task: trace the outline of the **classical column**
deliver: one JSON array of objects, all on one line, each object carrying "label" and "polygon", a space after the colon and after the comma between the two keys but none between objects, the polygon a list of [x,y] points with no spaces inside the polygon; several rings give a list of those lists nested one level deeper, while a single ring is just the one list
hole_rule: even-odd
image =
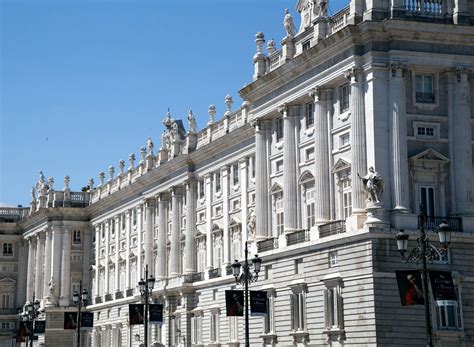
[{"label": "classical column", "polygon": [[50,300],[53,304],[57,304],[57,301],[61,292],[61,268],[62,250],[62,246],[63,230],[59,227],[52,227],[52,240],[51,271],[52,288],[53,294]]},{"label": "classical column", "polygon": [[61,289],[60,306],[68,306],[72,298],[71,293],[71,277],[70,279],[71,271],[71,231],[66,229],[63,235],[61,265]]},{"label": "classical column", "polygon": [[28,250],[28,263],[27,286],[27,295],[26,299],[31,302],[33,295],[34,288],[35,266],[35,258],[36,242],[36,238],[32,236],[28,238],[29,247]]},{"label": "classical column", "polygon": [[145,202],[145,260],[145,264],[147,264],[149,268],[149,273],[154,275],[154,261],[153,257],[154,243],[154,229],[153,212],[155,208],[155,203],[154,199],[147,199]]},{"label": "classical column", "polygon": [[137,249],[137,264],[138,278],[142,278],[144,275],[144,268],[143,270],[144,265],[142,263],[142,242],[143,236],[142,238],[143,232],[143,205],[139,204],[136,209],[137,217],[138,228],[137,226],[137,244],[138,242]]},{"label": "classical column", "polygon": [[108,221],[105,221],[105,262],[104,267],[105,265],[104,290],[104,294],[108,294],[110,293],[109,270],[110,244],[110,231],[111,227],[110,226],[112,222],[110,220],[106,220]]},{"label": "classical column", "polygon": [[43,259],[45,243],[45,236],[40,232],[35,236],[37,237],[36,250],[35,259],[36,257],[35,266],[35,298],[42,298],[43,294],[44,279],[43,274],[44,274],[43,267],[44,264]]},{"label": "classical column", "polygon": [[254,125],[255,129],[255,143],[256,148],[255,159],[255,169],[256,209],[256,239],[263,239],[268,236],[269,226],[268,214],[269,206],[268,167],[267,163],[268,159],[267,146],[267,122],[257,120]]},{"label": "classical column", "polygon": [[21,285],[17,286],[16,304],[16,308],[24,305],[27,299],[26,295],[27,291],[25,284],[27,283],[28,273],[28,243],[25,239],[20,239],[18,243],[19,250],[18,259],[18,281]]},{"label": "classical column", "polygon": [[212,244],[213,246],[212,233],[212,177],[210,174],[206,174],[204,178],[205,184],[206,213],[206,264],[208,270],[213,268],[213,249]]},{"label": "classical column", "polygon": [[[220,167],[221,185],[223,207],[222,211],[224,218],[223,217],[224,223],[223,227],[224,233],[224,254],[223,265],[225,266],[229,265],[232,260],[230,257],[230,246],[229,233],[225,231],[228,230],[229,218],[229,167],[227,166]],[[241,182],[243,177],[240,174]],[[242,188],[240,192],[245,192]],[[243,193],[241,196],[243,197]]]},{"label": "classical column", "polygon": [[318,87],[308,93],[314,100],[314,144],[315,164],[314,168],[315,194],[315,216],[317,224],[323,224],[330,220],[330,185],[329,162],[330,158],[329,154],[328,139],[328,95],[330,90]]},{"label": "classical column", "polygon": [[278,111],[283,115],[284,133],[283,158],[283,194],[284,216],[284,231],[286,232],[296,230],[298,226],[297,208],[298,192],[297,178],[298,173],[296,141],[295,129],[297,116],[299,115],[299,106],[289,106],[285,104],[278,108]]},{"label": "classical column", "polygon": [[132,287],[130,283],[130,248],[131,244],[130,240],[131,228],[131,223],[130,216],[131,218],[130,210],[125,211],[125,215],[126,239],[126,248],[125,252],[126,260],[125,258],[126,264],[126,278],[125,289],[129,289]]},{"label": "classical column", "polygon": [[111,221],[115,223],[115,276],[114,280],[115,280],[114,286],[115,288],[115,292],[119,292],[120,290],[120,274],[119,270],[120,254],[120,215],[116,215],[113,221]]},{"label": "classical column", "polygon": [[452,162],[454,177],[454,186],[456,201],[456,214],[467,214],[472,213],[473,209],[472,176],[473,178],[472,151],[471,112],[470,91],[469,78],[470,70],[466,68],[462,67],[456,69],[456,76],[454,76],[454,102],[452,112],[453,120],[451,124],[453,128],[451,141],[453,148],[454,157]]},{"label": "classical column", "polygon": [[46,228],[45,233],[44,258],[44,265],[43,288],[43,298],[45,298],[49,297],[49,282],[51,278],[51,267],[52,245],[52,239],[51,230]]},{"label": "classical column", "polygon": [[186,263],[184,269],[184,273],[193,273],[197,271],[196,243],[195,239],[196,219],[196,214],[197,188],[196,179],[191,178],[186,181],[186,230],[185,241]]},{"label": "classical column", "polygon": [[81,275],[83,284],[83,288],[86,288],[92,296],[91,287],[91,282],[90,273],[89,269],[93,254],[89,251],[92,245],[92,231],[91,227],[86,229],[82,230],[82,241],[84,250],[88,250],[83,252],[82,273]]},{"label": "classical column", "polygon": [[160,193],[158,197],[158,229],[157,252],[156,275],[157,278],[166,278],[166,265],[167,241],[168,221],[169,195],[166,193]]},{"label": "classical column", "polygon": [[[350,88],[351,86],[350,97],[351,127],[351,170],[352,192],[352,211],[353,215],[358,215],[365,214],[366,200],[366,194],[363,188],[362,182],[358,175],[365,176],[367,171],[366,131],[365,124],[364,93],[364,87],[362,70],[358,68],[353,68],[346,73],[346,77],[350,80]],[[358,228],[360,226],[358,222]]]},{"label": "classical column", "polygon": [[99,261],[100,255],[100,229],[101,229],[100,225],[96,225],[95,228],[95,289],[95,294],[94,292],[95,297],[99,297],[100,296],[100,292],[99,288],[100,288],[99,282],[100,280],[99,271],[100,259]]},{"label": "classical column", "polygon": [[391,65],[390,92],[390,106],[391,124],[390,128],[391,136],[391,154],[392,172],[391,176],[392,180],[392,194],[393,198],[392,205],[394,210],[400,212],[409,212],[409,195],[407,142],[406,94],[406,88],[404,74],[407,67],[400,63],[395,63]]},{"label": "classical column", "polygon": [[180,273],[179,267],[180,253],[180,241],[181,219],[181,209],[182,187],[175,186],[170,190],[172,202],[172,215],[170,247],[170,273],[172,277]]},{"label": "classical column", "polygon": [[[247,222],[249,213],[248,206],[248,193],[247,195],[248,187],[248,182],[249,176],[248,172],[249,164],[249,159],[250,158],[246,157],[239,160],[240,167],[241,195],[241,210],[242,234],[243,240],[247,240],[251,238],[248,234],[247,226]],[[231,265],[234,260],[230,258],[230,249],[232,241],[230,232],[226,232],[228,240],[226,244],[228,248],[229,260],[227,265]],[[228,230],[228,221],[224,228],[224,230]],[[252,236],[255,237],[255,235]]]}]

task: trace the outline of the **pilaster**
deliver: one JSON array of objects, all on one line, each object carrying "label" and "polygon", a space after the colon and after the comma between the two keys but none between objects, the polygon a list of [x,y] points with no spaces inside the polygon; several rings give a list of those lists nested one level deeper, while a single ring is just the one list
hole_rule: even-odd
[{"label": "pilaster", "polygon": [[[206,270],[213,269],[213,258],[212,254],[213,250],[212,243],[213,243],[212,238],[212,177],[210,174],[206,174],[204,178],[205,183],[206,215]],[[206,276],[208,276],[208,271],[206,271]]]},{"label": "pilaster", "polygon": [[43,288],[43,298],[46,299],[49,297],[49,282],[51,278],[51,267],[52,245],[52,233],[50,229],[46,229],[45,231],[44,256],[44,265]]},{"label": "pilaster", "polygon": [[43,258],[44,254],[45,242],[45,235],[40,231],[36,236],[37,240],[36,245],[36,250],[35,255],[36,259],[35,264],[35,294],[36,298],[42,298],[43,294],[44,280],[44,276],[43,278],[44,272],[43,267],[44,263]]},{"label": "pilaster", "polygon": [[35,265],[35,258],[36,242],[36,238],[32,237],[29,237],[28,240],[28,263],[27,286],[27,300],[30,301],[32,300],[34,288],[34,281],[35,271],[34,273]]},{"label": "pilaster", "polygon": [[131,215],[130,210],[126,210],[125,213],[125,217],[126,239],[126,244],[125,257],[126,264],[125,262],[126,270],[125,268],[126,274],[125,273],[126,278],[125,289],[129,289],[131,288],[130,279],[130,252],[131,242],[130,238],[131,230]]},{"label": "pilaster", "polygon": [[70,302],[72,298],[71,293],[71,278],[70,280],[71,272],[71,234],[70,230],[65,230],[63,235],[61,263],[61,289],[60,306],[69,306]]},{"label": "pilaster", "polygon": [[110,294],[110,285],[109,276],[110,276],[109,272],[110,266],[109,268],[110,250],[110,226],[112,222],[110,220],[106,220],[108,221],[105,221],[105,261],[104,268],[105,266],[104,273],[105,271],[104,286],[104,294]]},{"label": "pilaster", "polygon": [[169,197],[168,193],[163,192],[158,195],[158,230],[157,251],[156,276],[156,278],[161,279],[166,278],[166,265],[167,241],[168,219]]},{"label": "pilaster", "polygon": [[155,199],[147,199],[144,204],[145,208],[145,264],[148,265],[150,274],[155,274],[154,267],[154,258],[153,254],[154,246],[154,219],[153,212],[155,209]]},{"label": "pilaster", "polygon": [[256,206],[256,213],[257,217],[256,222],[256,239],[263,239],[268,236],[269,224],[269,186],[268,179],[269,175],[268,166],[267,137],[268,135],[267,122],[258,119],[254,124],[255,131],[256,153],[255,166],[256,164],[255,172]]},{"label": "pilaster", "polygon": [[195,273],[197,269],[196,243],[195,238],[196,214],[197,188],[197,181],[193,178],[191,178],[186,181],[186,234],[185,241],[186,263],[184,267],[184,273]]},{"label": "pilaster", "polygon": [[170,264],[170,275],[175,276],[180,274],[179,264],[180,262],[180,241],[181,219],[182,188],[178,186],[174,186],[170,191],[172,202],[172,214],[171,233]]},{"label": "pilaster", "polygon": [[[143,205],[139,204],[136,208],[138,226],[137,231],[137,268],[138,274],[137,278],[143,278],[144,274],[144,266],[142,262],[142,254],[143,232]],[[135,284],[130,284],[133,285]]]},{"label": "pilaster", "polygon": [[114,288],[114,292],[119,292],[120,290],[120,274],[119,270],[120,254],[120,217],[121,216],[117,215],[114,218],[113,223],[115,223],[115,260],[114,258],[115,264],[115,269],[114,267],[115,272],[114,281],[115,279]]},{"label": "pilaster", "polygon": [[[228,230],[229,220],[229,170],[228,166],[220,167],[220,172],[222,181],[221,185],[223,206],[224,224],[223,228],[224,230],[224,258],[223,265],[225,266],[229,264],[232,260],[230,258],[230,244],[229,233],[225,231]],[[242,175],[240,175],[241,179],[242,181]],[[241,211],[244,211],[243,207]],[[243,187],[241,191],[243,192]]]},{"label": "pilaster", "polygon": [[100,279],[99,273],[100,263],[100,233],[101,226],[96,224],[95,229],[95,289],[95,294],[94,292],[95,297],[99,297],[100,293],[99,289],[100,287],[99,283]]}]

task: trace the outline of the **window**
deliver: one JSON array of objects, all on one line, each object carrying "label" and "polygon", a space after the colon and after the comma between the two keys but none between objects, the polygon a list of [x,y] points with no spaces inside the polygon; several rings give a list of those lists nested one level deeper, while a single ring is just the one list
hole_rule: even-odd
[{"label": "window", "polygon": [[279,194],[276,199],[276,225],[277,233],[278,235],[282,235],[284,231],[284,216],[283,203],[282,194]]},{"label": "window", "polygon": [[455,286],[456,295],[458,300],[457,302],[451,301],[440,301],[435,302],[437,328],[443,330],[457,330],[462,329],[462,306],[461,293],[459,289],[459,286]]},{"label": "window", "polygon": [[221,176],[220,172],[216,172],[214,177],[215,183],[215,192],[217,193],[221,191]]},{"label": "window", "polygon": [[216,216],[220,216],[222,213],[222,207],[223,206],[219,205],[215,207],[214,215]]},{"label": "window", "polygon": [[256,166],[254,165],[256,165],[255,161],[255,157],[251,157],[250,159],[251,165],[251,178],[255,178]]},{"label": "window", "polygon": [[291,322],[291,329],[294,331],[306,331],[306,287],[301,286],[297,286],[292,288],[292,293],[290,294],[291,316],[290,314]]},{"label": "window", "polygon": [[310,40],[307,41],[302,44],[302,51],[304,52],[310,48],[311,46]]},{"label": "window", "polygon": [[133,221],[133,222],[134,227],[137,223],[137,211],[138,210],[134,209],[132,211],[133,219],[132,217]]},{"label": "window", "polygon": [[275,124],[276,140],[277,142],[281,140],[283,137],[283,119],[282,117],[275,119]]},{"label": "window", "polygon": [[422,136],[433,137],[435,132],[433,127],[426,127],[420,126],[418,127],[417,128],[417,134],[418,136]]},{"label": "window", "polygon": [[266,265],[265,268],[265,280],[269,280],[273,279],[273,276],[272,265]]},{"label": "window", "polygon": [[326,330],[338,330],[343,329],[343,310],[342,303],[343,305],[342,296],[342,281],[339,277],[325,282],[324,294],[325,326]]},{"label": "window", "polygon": [[299,258],[301,259],[295,259],[294,264],[294,268],[295,274],[304,274],[304,267],[303,258]]},{"label": "window", "polygon": [[342,196],[343,218],[345,219],[349,217],[352,213],[352,193],[351,182],[350,178],[347,177],[342,183]]},{"label": "window", "polygon": [[238,317],[236,316],[230,316],[229,319],[229,334],[230,342],[237,342],[239,341],[238,326]]},{"label": "window", "polygon": [[236,210],[240,209],[240,198],[232,200],[232,210]]},{"label": "window", "polygon": [[215,343],[219,342],[219,313],[217,312],[211,312],[210,320],[210,341],[211,343]]},{"label": "window", "polygon": [[242,253],[241,228],[241,224],[235,224],[230,226],[230,231],[232,239],[231,258],[232,260],[237,259],[241,259],[242,257]]},{"label": "window", "polygon": [[233,185],[235,185],[239,184],[239,168],[238,164],[234,164],[232,167],[233,179]]},{"label": "window", "polygon": [[274,305],[275,298],[275,294],[274,290],[271,290],[267,291],[267,315],[265,316],[264,325],[264,334],[271,334],[275,332]]},{"label": "window", "polygon": [[13,256],[13,244],[11,243],[3,243],[3,256]]},{"label": "window", "polygon": [[191,343],[194,344],[202,344],[202,314],[200,313],[195,313],[191,318]]},{"label": "window", "polygon": [[435,212],[435,200],[434,187],[430,186],[421,186],[420,189],[420,197],[421,207],[424,214],[428,217],[433,217],[436,215]]},{"label": "window", "polygon": [[81,244],[81,231],[79,230],[74,230],[73,233],[73,244]]},{"label": "window", "polygon": [[306,128],[308,128],[314,124],[314,106],[313,102],[312,102],[305,104],[305,118]]},{"label": "window", "polygon": [[340,101],[339,99],[340,105],[340,113],[343,113],[349,110],[350,90],[350,85],[348,84],[345,85],[340,87],[339,91],[340,95]]},{"label": "window", "polygon": [[350,145],[350,133],[345,133],[339,137],[339,148]]},{"label": "window", "polygon": [[1,328],[2,330],[6,330],[10,329],[10,322],[2,322],[1,324]]},{"label": "window", "polygon": [[329,267],[333,267],[338,265],[338,255],[337,251],[331,251],[333,252],[329,252],[328,257]]},{"label": "window", "polygon": [[312,184],[307,184],[307,189],[305,194],[306,208],[306,228],[309,229],[315,225],[315,196],[314,183],[310,183]]},{"label": "window", "polygon": [[202,239],[198,240],[198,246],[197,244],[198,250],[197,249],[198,266],[198,272],[203,272],[205,271],[206,263],[206,242],[204,238],[200,238]]},{"label": "window", "polygon": [[203,199],[205,196],[205,191],[204,180],[200,180],[198,183],[199,197],[199,199]]},{"label": "window", "polygon": [[415,74],[415,99],[417,103],[429,103],[431,104],[435,103],[434,86],[434,75],[419,74]]},{"label": "window", "polygon": [[11,303],[11,294],[2,294],[1,308],[4,309],[12,308],[10,307]]},{"label": "window", "polygon": [[223,248],[222,231],[217,232],[219,233],[214,234],[213,241],[213,255],[214,257],[213,268],[220,268],[222,264],[223,254]]},{"label": "window", "polygon": [[200,213],[199,211],[198,218],[198,222],[204,222],[205,220],[205,211],[201,211]]},{"label": "window", "polygon": [[275,173],[279,173],[283,171],[283,160],[278,160],[275,164]]},{"label": "window", "polygon": [[307,162],[313,160],[314,160],[315,156],[315,152],[314,147],[309,147],[311,148],[306,149],[305,154],[305,161]]}]

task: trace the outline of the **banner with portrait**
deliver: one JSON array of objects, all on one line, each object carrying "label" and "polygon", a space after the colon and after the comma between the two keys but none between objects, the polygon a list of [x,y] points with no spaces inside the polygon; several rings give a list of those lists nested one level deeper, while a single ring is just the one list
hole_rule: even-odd
[{"label": "banner with portrait", "polygon": [[77,312],[64,312],[64,329],[67,330],[72,330],[77,329],[77,321],[78,323],[77,316]]},{"label": "banner with portrait", "polygon": [[398,285],[398,288],[402,306],[420,305],[424,305],[423,287],[422,286],[421,271],[413,270],[404,270],[402,271],[395,271]]},{"label": "banner with portrait", "polygon": [[129,304],[129,324],[131,325],[135,325],[144,324],[144,304]]},{"label": "banner with portrait", "polygon": [[225,292],[226,306],[226,310],[227,316],[243,316],[244,314],[244,294],[242,290],[226,290]]},{"label": "banner with portrait", "polygon": [[457,297],[452,277],[451,272],[445,271],[429,271],[430,282],[433,295],[435,301],[437,306],[457,305]]}]

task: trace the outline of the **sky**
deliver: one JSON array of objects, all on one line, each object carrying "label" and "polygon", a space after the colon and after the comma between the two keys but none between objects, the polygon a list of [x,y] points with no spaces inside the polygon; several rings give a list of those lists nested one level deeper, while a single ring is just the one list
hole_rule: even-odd
[{"label": "sky", "polygon": [[[31,187],[35,185],[41,169],[45,176],[55,178],[54,190],[63,189],[63,176],[70,175],[70,189],[79,192],[91,176],[97,184],[99,171],[107,172],[110,165],[117,167],[118,160],[124,159],[128,167],[128,155],[134,151],[137,157],[149,136],[159,148],[164,118],[168,108],[174,118],[185,120],[190,108],[197,119],[198,129],[204,128],[209,118],[208,107],[213,103],[217,109],[216,119],[221,118],[225,110],[224,98],[228,93],[233,97],[235,110],[243,103],[237,91],[252,81],[253,67],[252,58],[256,51],[255,33],[263,31],[267,41],[273,37],[278,49],[285,32],[282,25],[285,8],[289,8],[298,29],[300,18],[295,9],[297,0],[0,0],[0,204],[29,206]],[[330,13],[336,13],[346,2],[339,0],[329,3]]]}]

